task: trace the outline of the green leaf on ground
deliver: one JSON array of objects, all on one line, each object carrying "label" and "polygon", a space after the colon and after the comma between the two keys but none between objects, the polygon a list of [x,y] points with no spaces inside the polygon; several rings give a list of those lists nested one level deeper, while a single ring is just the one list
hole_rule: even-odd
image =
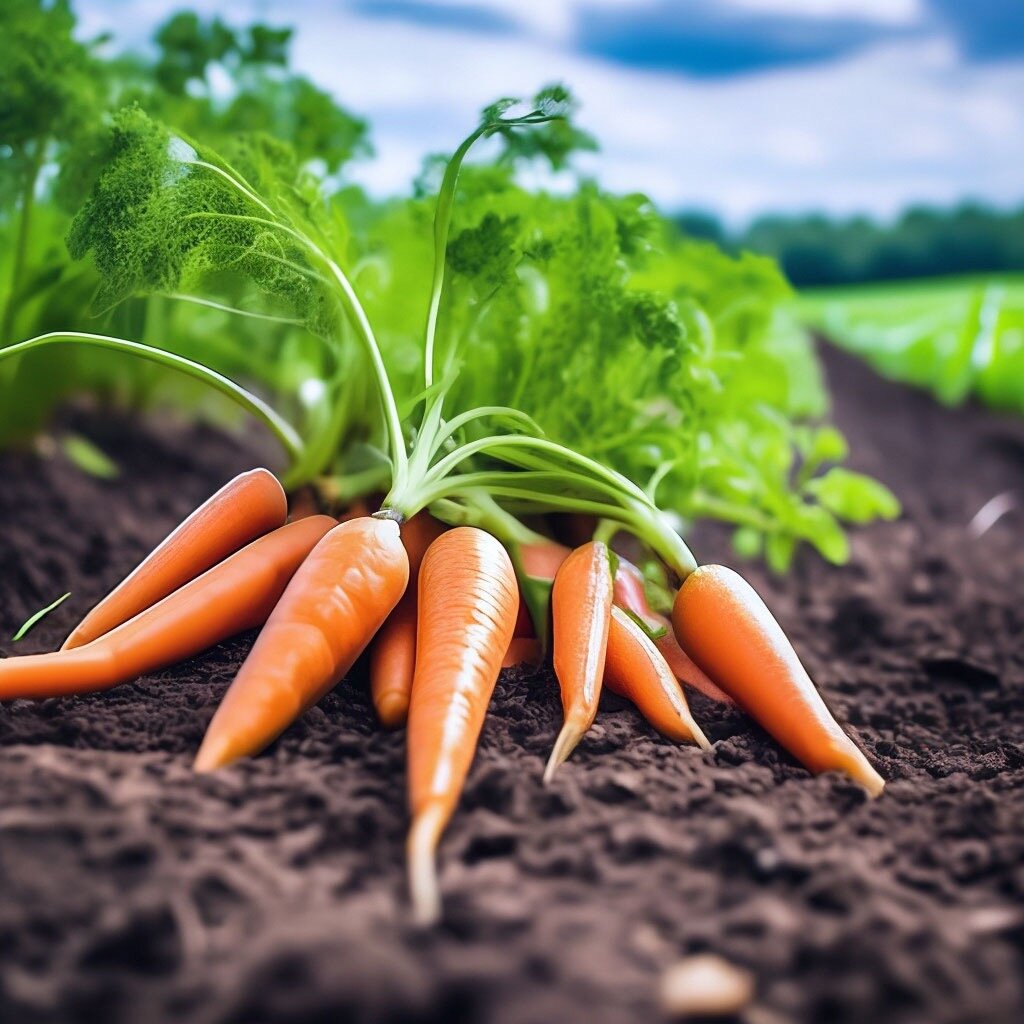
[{"label": "green leaf on ground", "polygon": [[71,596],[71,592],[67,592],[47,606],[37,611],[32,615],[26,621],[15,634],[12,639],[15,642],[19,641],[24,638],[27,634],[38,622],[55,609]]}]

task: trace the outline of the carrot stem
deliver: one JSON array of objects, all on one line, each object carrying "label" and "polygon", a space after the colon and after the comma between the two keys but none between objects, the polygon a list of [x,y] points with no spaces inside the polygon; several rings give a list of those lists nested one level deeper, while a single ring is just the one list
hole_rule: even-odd
[{"label": "carrot stem", "polygon": [[230,379],[211,368],[180,355],[148,345],[111,336],[80,332],[50,332],[0,349],[0,361],[55,343],[73,343],[108,349],[135,356],[183,373],[205,383],[243,408],[265,424],[277,438],[293,460],[299,459],[303,451],[303,441],[295,429],[268,404]]}]

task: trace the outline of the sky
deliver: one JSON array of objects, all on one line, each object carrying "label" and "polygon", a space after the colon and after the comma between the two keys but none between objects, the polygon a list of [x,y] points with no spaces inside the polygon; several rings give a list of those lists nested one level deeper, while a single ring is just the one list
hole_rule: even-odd
[{"label": "sky", "polygon": [[[949,204],[968,198],[1003,206],[1024,202],[1024,0],[288,0],[233,0],[227,20],[238,26],[254,19],[295,26],[292,65],[371,122],[376,156],[358,167],[352,176],[377,195],[406,189],[426,153],[452,150],[474,125],[481,106],[500,96],[530,94],[553,80],[567,83],[581,100],[580,124],[597,136],[602,150],[581,160],[580,167],[610,190],[647,193],[664,209],[705,208],[737,226],[764,212],[866,213],[889,218],[913,203]],[[82,34],[110,31],[124,44],[141,44],[167,15],[183,6],[225,16],[220,0],[76,0]]]}]

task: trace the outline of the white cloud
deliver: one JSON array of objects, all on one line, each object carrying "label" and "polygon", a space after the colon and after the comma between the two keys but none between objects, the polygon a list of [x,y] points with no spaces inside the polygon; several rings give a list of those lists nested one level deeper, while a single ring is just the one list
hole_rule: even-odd
[{"label": "white cloud", "polygon": [[848,19],[894,26],[916,24],[923,20],[925,13],[921,0],[726,0],[727,5],[764,14],[828,20],[837,19]]},{"label": "white cloud", "polygon": [[565,41],[571,37],[580,18],[585,17],[589,11],[601,8],[636,8],[653,5],[654,0],[412,0],[424,7],[472,8],[490,11],[550,41]]},{"label": "white cloud", "polygon": [[[914,201],[949,203],[969,195],[1003,203],[1024,201],[1024,112],[1014,98],[1024,95],[1024,62],[964,65],[951,42],[940,38],[897,41],[862,51],[841,61],[710,80],[691,80],[666,72],[643,71],[579,55],[557,35],[484,34],[356,15],[338,6],[297,4],[288,11],[298,26],[293,51],[295,65],[371,121],[378,158],[358,168],[358,179],[378,194],[406,188],[424,153],[451,150],[472,127],[481,105],[500,95],[527,94],[556,78],[568,82],[584,102],[582,120],[602,141],[602,153],[585,159],[585,167],[613,190],[647,192],[665,207],[700,204],[740,221],[766,209],[891,213]],[[257,2],[240,0],[233,12],[235,22],[250,16],[280,19]],[[793,0],[733,0],[745,3],[797,3]],[[551,0],[552,7],[567,9],[575,0]]]}]

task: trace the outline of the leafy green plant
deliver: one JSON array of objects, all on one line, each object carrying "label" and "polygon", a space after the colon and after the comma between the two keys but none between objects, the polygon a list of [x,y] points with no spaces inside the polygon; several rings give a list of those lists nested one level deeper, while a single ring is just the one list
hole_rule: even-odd
[{"label": "leafy green plant", "polygon": [[[71,259],[64,244],[71,217],[92,191],[98,173],[113,156],[112,110],[131,101],[211,142],[259,130],[281,142],[289,160],[340,180],[347,162],[369,152],[366,123],[339,107],[328,95],[287,68],[291,30],[256,24],[241,28],[186,12],[172,16],[156,33],[154,57],[120,54],[102,60],[96,42],[77,42],[70,5],[39,0],[17,0],[5,10],[5,30],[0,39],[0,77],[4,98],[0,117],[0,347],[59,328],[91,333],[104,331],[209,362],[221,372],[263,382],[282,392],[295,388],[295,376],[318,366],[323,353],[289,326],[249,318],[229,324],[222,310],[163,293],[131,297],[111,307],[92,300],[100,280],[90,263]],[[66,351],[36,351],[0,371],[0,443],[23,441],[44,427],[52,409],[64,396],[83,391],[101,395],[107,404],[144,408],[156,398],[227,421],[224,405],[209,404],[205,392],[157,366],[125,361],[96,350]]]},{"label": "leafy green plant", "polygon": [[943,402],[956,405],[973,395],[995,407],[1024,412],[1024,279],[1009,277],[948,279],[805,292],[795,310],[802,320],[844,348],[866,359],[888,377],[929,389]]},{"label": "leafy green plant", "polygon": [[[657,510],[660,504],[685,519],[712,517],[735,523],[741,552],[763,551],[774,568],[785,568],[798,541],[808,540],[833,562],[848,557],[840,521],[896,514],[895,501],[877,485],[849,472],[839,489],[816,471],[846,455],[835,431],[800,426],[799,419],[822,412],[824,399],[812,354],[778,312],[789,290],[770,262],[751,257],[732,260],[710,247],[681,241],[641,196],[612,197],[585,183],[570,197],[531,192],[515,184],[515,164],[540,154],[558,167],[590,139],[571,128],[572,98],[558,86],[539,94],[532,109],[516,114],[511,100],[486,108],[480,124],[444,166],[437,195],[357,209],[365,231],[350,227],[351,195],[326,200],[319,180],[291,149],[262,135],[232,135],[222,154],[161,126],[135,105],[114,119],[105,164],[68,237],[73,256],[91,255],[102,278],[96,305],[106,311],[139,294],[187,297],[214,311],[317,339],[320,348],[296,390],[267,405],[212,370],[206,357],[184,358],[148,344],[70,331],[32,342],[75,341],[133,352],[209,383],[263,419],[290,452],[289,484],[319,483],[336,496],[388,490],[387,505],[404,518],[429,504],[452,520],[494,520],[500,504],[517,512],[544,509],[587,512],[625,525],[682,572],[691,560]],[[462,167],[471,146],[486,136],[502,140],[497,158],[480,167]],[[428,296],[425,326],[407,296]],[[368,375],[376,383],[376,402],[361,383]]]},{"label": "leafy green plant", "polygon": [[[72,142],[53,152],[54,188],[39,204],[47,244],[66,231],[72,262],[58,253],[38,269],[17,315],[44,340],[7,346],[0,375],[21,398],[6,404],[5,436],[29,433],[64,392],[86,389],[141,408],[160,397],[184,408],[205,408],[208,386],[269,425],[289,455],[288,483],[312,482],[340,500],[391,487],[410,512],[434,463],[462,444],[476,444],[464,467],[487,473],[508,458],[509,445],[490,445],[494,429],[530,434],[635,484],[641,502],[673,510],[677,525],[708,517],[734,524],[737,550],[783,569],[803,539],[835,562],[848,556],[842,523],[896,514],[893,496],[856,474],[834,475],[846,447],[832,428],[815,426],[827,407],[813,350],[784,310],[790,291],[772,261],[683,239],[643,196],[612,196],[583,181],[571,194],[553,195],[521,187],[516,171],[533,160],[563,171],[596,142],[572,122],[573,99],[560,87],[543,93],[525,122],[509,115],[511,100],[495,104],[452,158],[429,157],[410,197],[378,203],[341,182],[345,163],[367,150],[366,127],[304,79],[286,72],[289,31],[255,24],[244,30],[183,12],[158,30],[155,60],[119,56],[101,67],[84,47],[81,56],[100,82]],[[517,472],[564,472],[534,448],[529,466],[517,455]],[[490,147],[486,161],[464,166],[466,154],[485,136]],[[215,67],[233,83],[229,96],[217,96],[209,85]],[[46,350],[57,338],[78,343],[53,361]],[[569,495],[598,514],[609,511],[589,493]],[[531,503],[523,493],[503,495],[502,506],[517,510]],[[115,116],[101,112],[114,99],[132,101]],[[63,205],[80,209],[68,231]],[[451,494],[433,488],[431,502],[450,502]],[[403,466],[408,445],[425,455]],[[42,18],[44,7],[20,0]]]}]

